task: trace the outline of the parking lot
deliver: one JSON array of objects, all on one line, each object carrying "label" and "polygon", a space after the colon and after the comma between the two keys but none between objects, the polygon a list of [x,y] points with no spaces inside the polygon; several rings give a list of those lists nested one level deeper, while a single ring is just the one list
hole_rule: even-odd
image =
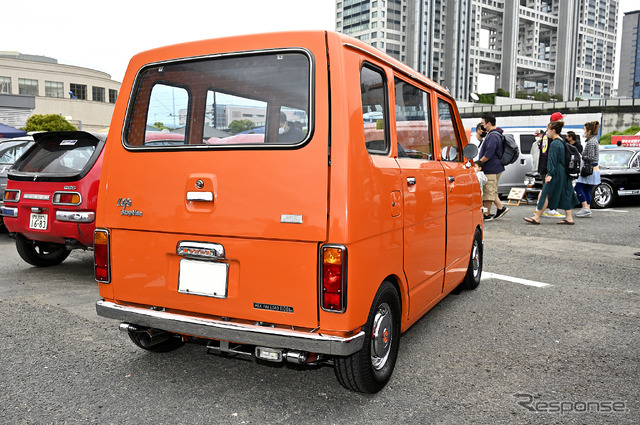
[{"label": "parking lot", "polygon": [[503,423],[636,424],[640,422],[640,262],[632,254],[640,249],[640,207],[628,202],[609,210],[595,210],[591,219],[576,219],[576,226],[558,226],[555,219],[544,218],[541,226],[529,226],[522,218],[532,213],[534,206],[513,207],[505,217],[485,224],[484,279],[477,290],[447,297],[402,336],[398,364],[389,385],[372,397],[349,392],[339,385],[330,366],[302,370],[289,365],[264,366],[250,361],[207,355],[204,347],[188,346],[167,354],[152,354],[137,348],[117,328],[117,322],[96,316],[94,304],[98,297],[91,252],[74,251],[62,265],[52,268],[34,268],[22,262],[6,233],[0,234],[0,383],[0,422],[6,424],[77,423],[123,424],[298,423]]}]

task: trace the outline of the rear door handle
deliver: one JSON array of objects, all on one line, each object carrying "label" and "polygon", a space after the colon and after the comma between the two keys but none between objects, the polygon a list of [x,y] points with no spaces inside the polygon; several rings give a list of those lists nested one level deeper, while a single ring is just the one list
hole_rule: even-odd
[{"label": "rear door handle", "polygon": [[455,181],[455,177],[451,176],[449,176],[448,179],[450,183],[453,183]]},{"label": "rear door handle", "polygon": [[407,180],[407,184],[410,186],[417,184],[415,183],[417,182],[415,177],[408,177]]},{"label": "rear door handle", "polygon": [[214,198],[212,192],[205,192],[189,191],[186,195],[186,200],[192,202],[212,202]]}]

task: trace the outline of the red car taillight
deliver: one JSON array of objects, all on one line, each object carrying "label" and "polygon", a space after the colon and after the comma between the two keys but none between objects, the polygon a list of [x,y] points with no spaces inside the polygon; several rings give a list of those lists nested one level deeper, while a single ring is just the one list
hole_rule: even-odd
[{"label": "red car taillight", "polygon": [[321,304],[323,310],[334,312],[344,312],[346,308],[346,278],[347,252],[345,247],[341,246],[326,245],[321,248]]},{"label": "red car taillight", "polygon": [[102,283],[110,283],[110,257],[109,246],[110,244],[108,231],[103,229],[96,229],[94,233],[94,268],[95,280]]},{"label": "red car taillight", "polygon": [[20,199],[20,191],[18,190],[7,189],[4,194],[4,201],[7,202],[18,202]]},{"label": "red car taillight", "polygon": [[75,192],[55,192],[53,196],[52,203],[55,205],[79,205],[81,202],[81,197],[79,193]]}]

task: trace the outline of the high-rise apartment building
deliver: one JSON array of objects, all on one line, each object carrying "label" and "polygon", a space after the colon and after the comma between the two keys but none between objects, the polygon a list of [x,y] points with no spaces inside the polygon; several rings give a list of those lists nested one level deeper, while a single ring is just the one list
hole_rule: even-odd
[{"label": "high-rise apartment building", "polygon": [[621,56],[619,74],[618,95],[622,97],[640,98],[640,10],[625,13],[623,20],[623,24],[621,37],[622,41],[621,46]]},{"label": "high-rise apartment building", "polygon": [[[512,95],[533,95],[538,92],[561,96],[565,100],[611,97],[613,84],[618,7],[618,0],[336,0],[336,30],[362,40],[400,60],[444,86],[459,100],[468,100],[471,93],[485,93],[501,87]],[[480,75],[494,76],[495,85],[483,88]]]}]

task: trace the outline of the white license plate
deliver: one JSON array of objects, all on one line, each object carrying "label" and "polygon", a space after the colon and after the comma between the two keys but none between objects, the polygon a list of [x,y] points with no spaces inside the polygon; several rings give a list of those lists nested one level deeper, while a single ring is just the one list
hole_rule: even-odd
[{"label": "white license plate", "polygon": [[180,264],[178,288],[178,292],[188,294],[199,295],[220,298],[226,298],[227,294],[228,270],[228,264],[224,263],[200,261],[185,259],[181,259]]},{"label": "white license plate", "polygon": [[47,230],[48,218],[47,214],[41,214],[31,213],[30,218],[30,229],[43,230]]}]

